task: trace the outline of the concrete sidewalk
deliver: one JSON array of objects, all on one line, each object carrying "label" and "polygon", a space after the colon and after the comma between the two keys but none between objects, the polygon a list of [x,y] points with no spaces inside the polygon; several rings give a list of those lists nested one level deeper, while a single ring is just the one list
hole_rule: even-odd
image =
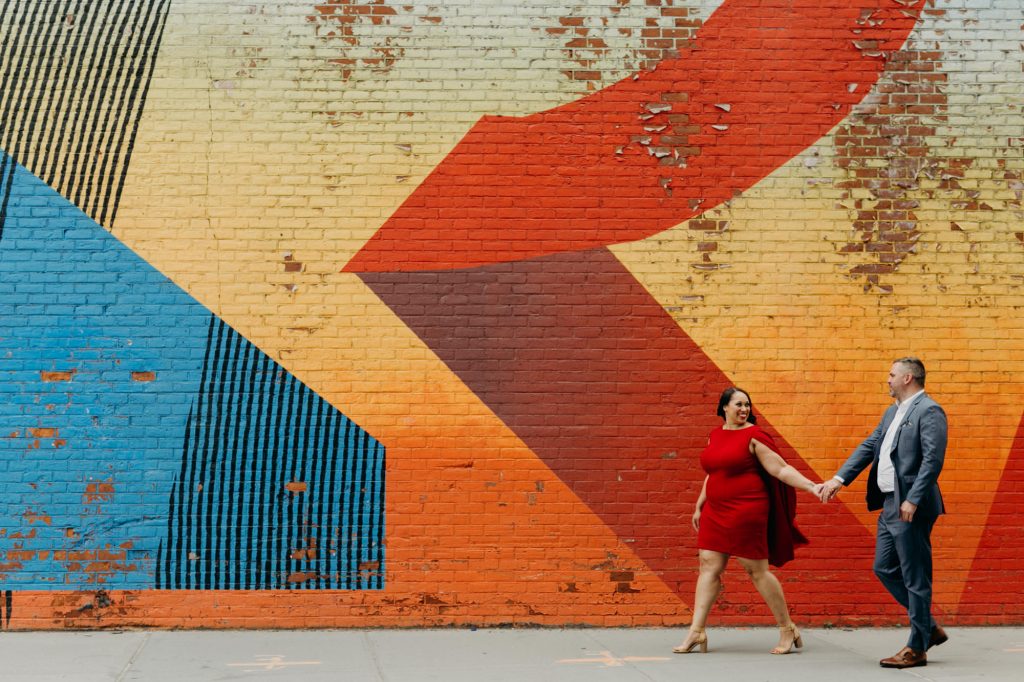
[{"label": "concrete sidewalk", "polygon": [[6,682],[72,680],[76,682],[145,681],[283,680],[376,682],[585,681],[648,682],[728,680],[732,682],[819,682],[826,679],[859,682],[876,680],[999,681],[1024,680],[1024,628],[947,628],[951,641],[930,651],[929,666],[903,671],[881,669],[876,661],[897,651],[907,638],[906,629],[804,629],[804,650],[792,656],[772,656],[766,652],[777,642],[774,628],[709,629],[709,654],[672,655],[671,648],[684,637],[681,629],[653,629],[502,629],[233,631],[15,632],[0,632],[0,678]]}]

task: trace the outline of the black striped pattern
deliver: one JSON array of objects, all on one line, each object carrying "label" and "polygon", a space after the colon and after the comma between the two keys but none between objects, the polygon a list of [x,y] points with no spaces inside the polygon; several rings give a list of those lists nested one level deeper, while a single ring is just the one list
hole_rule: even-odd
[{"label": "black striped pattern", "polygon": [[15,161],[0,149],[0,239],[2,239],[13,182],[15,167]]},{"label": "black striped pattern", "polygon": [[3,593],[3,603],[0,607],[0,626],[9,628],[12,613],[13,599],[13,594],[12,590],[5,590]]},{"label": "black striped pattern", "polygon": [[216,317],[212,318],[200,386],[184,437],[181,467],[170,496],[166,537],[159,549],[156,585],[162,589],[379,589],[383,587],[384,447]]},{"label": "black striped pattern", "polygon": [[113,227],[166,18],[170,0],[0,0],[0,64],[4,70],[0,84],[0,148],[102,225]]}]

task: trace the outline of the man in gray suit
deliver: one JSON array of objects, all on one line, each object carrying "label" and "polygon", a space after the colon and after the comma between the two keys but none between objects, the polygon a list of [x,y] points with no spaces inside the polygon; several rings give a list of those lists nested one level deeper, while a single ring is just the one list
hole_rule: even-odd
[{"label": "man in gray suit", "polygon": [[945,512],[937,480],[943,465],[947,440],[947,419],[942,407],[924,392],[926,372],[923,363],[915,357],[904,357],[893,362],[888,379],[889,391],[896,402],[886,410],[878,426],[853,452],[834,477],[824,484],[820,499],[827,503],[843,485],[848,485],[871,463],[867,491],[868,510],[882,510],[878,520],[874,572],[885,587],[908,612],[912,630],[907,645],[895,655],[880,661],[881,667],[908,668],[927,665],[926,650],[946,641],[949,637],[931,616],[932,584],[932,556],[930,534],[937,517]]}]

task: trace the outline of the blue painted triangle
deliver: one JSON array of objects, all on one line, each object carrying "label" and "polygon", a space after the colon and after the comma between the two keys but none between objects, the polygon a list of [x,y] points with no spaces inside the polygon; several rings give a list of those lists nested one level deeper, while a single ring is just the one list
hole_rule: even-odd
[{"label": "blue painted triangle", "polygon": [[52,189],[0,151],[0,545],[0,589],[380,589],[383,585],[384,448],[366,433]]}]

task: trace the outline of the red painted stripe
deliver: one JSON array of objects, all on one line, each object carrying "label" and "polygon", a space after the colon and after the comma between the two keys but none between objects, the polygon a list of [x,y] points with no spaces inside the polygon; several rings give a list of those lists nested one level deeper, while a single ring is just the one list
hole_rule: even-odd
[{"label": "red painted stripe", "polygon": [[[1024,617],[1024,528],[1020,521],[1021,511],[1024,507],[1024,418],[1022,418],[1003,471],[997,493],[988,512],[985,529],[978,546],[957,614],[958,622],[965,624],[1001,624],[1020,623]],[[950,513],[971,513],[970,509],[965,510],[949,509]]]},{"label": "red painted stripe", "polygon": [[926,0],[727,0],[699,30],[693,47],[678,59],[663,61],[652,71],[619,82],[591,96],[551,110],[521,118],[488,116],[480,120],[344,268],[350,272],[435,270],[470,267],[641,239],[705,211],[745,190],[827,133],[865,96],[886,65],[884,55],[901,48]]},{"label": "red painted stripe", "polygon": [[[459,271],[361,274],[361,278],[536,455],[679,595],[689,602],[696,574],[696,547],[690,519],[704,476],[697,459],[711,429],[722,423],[714,413],[720,393],[731,382],[610,252],[600,249]],[[886,610],[892,602],[872,574],[873,539],[843,504],[823,505],[802,494],[798,523],[812,540],[784,570],[792,578],[791,600],[806,612],[828,605],[838,619],[861,612],[857,609]],[[759,600],[746,580],[731,587],[722,607],[738,616]],[[762,416],[786,459],[811,477],[810,469]],[[563,532],[587,532],[568,525]]]}]

